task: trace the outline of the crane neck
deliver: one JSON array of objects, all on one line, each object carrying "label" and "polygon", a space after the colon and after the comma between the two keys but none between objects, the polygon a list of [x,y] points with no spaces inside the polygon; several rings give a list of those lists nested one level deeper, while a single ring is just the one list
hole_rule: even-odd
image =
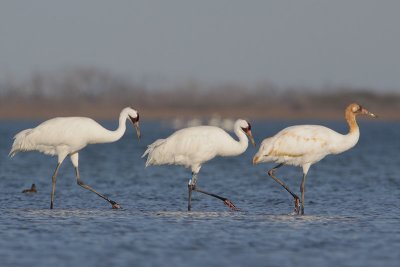
[{"label": "crane neck", "polygon": [[356,120],[356,115],[352,112],[350,108],[348,107],[345,112],[345,118],[347,122],[349,127],[349,131],[348,134],[343,135],[339,135],[341,136],[339,142],[335,143],[331,148],[331,152],[337,154],[345,151],[355,146],[357,143],[359,139],[360,135],[359,127]]},{"label": "crane neck", "polygon": [[119,137],[118,137],[117,141],[118,140],[122,137],[126,130],[126,121],[128,117],[128,113],[123,110],[120,114],[119,119],[119,123],[118,128],[114,131],[117,132]]},{"label": "crane neck", "polygon": [[126,130],[126,121],[128,117],[128,113],[126,109],[125,109],[121,111],[119,118],[119,124],[117,129],[115,130],[114,131],[105,129],[106,132],[103,134],[101,138],[98,138],[101,140],[97,140],[97,142],[106,143],[118,141],[124,134]]},{"label": "crane neck", "polygon": [[225,134],[224,137],[219,144],[220,145],[218,155],[223,156],[236,156],[241,154],[247,149],[248,145],[248,141],[247,137],[241,128],[238,122],[236,122],[234,126],[234,132],[238,138],[240,140],[238,141],[234,138],[228,134],[226,132],[226,134],[230,137],[226,138]]},{"label": "crane neck", "polygon": [[236,142],[237,146],[234,150],[236,154],[237,155],[243,153],[248,147],[248,143],[249,141],[246,135],[241,128],[239,124],[235,124],[234,131],[238,138],[239,138],[239,142]]},{"label": "crane neck", "polygon": [[350,134],[354,133],[359,132],[359,127],[356,120],[356,115],[351,111],[350,107],[348,107],[345,112],[345,118],[348,124],[349,128],[349,134]]}]

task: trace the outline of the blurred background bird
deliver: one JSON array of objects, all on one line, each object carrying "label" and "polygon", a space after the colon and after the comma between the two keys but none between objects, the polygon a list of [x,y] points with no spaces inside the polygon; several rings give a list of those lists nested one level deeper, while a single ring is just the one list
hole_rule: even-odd
[{"label": "blurred background bird", "polygon": [[31,188],[29,189],[25,189],[21,192],[24,193],[37,193],[37,189],[35,184],[32,184]]}]

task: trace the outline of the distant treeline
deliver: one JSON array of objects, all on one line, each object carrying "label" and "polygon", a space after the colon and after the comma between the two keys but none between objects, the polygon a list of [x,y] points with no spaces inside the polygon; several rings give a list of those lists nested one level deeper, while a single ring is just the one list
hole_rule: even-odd
[{"label": "distant treeline", "polygon": [[296,88],[279,88],[271,83],[266,82],[250,88],[235,83],[216,86],[205,86],[200,83],[188,82],[173,86],[165,86],[159,85],[154,89],[144,82],[138,83],[128,78],[92,68],[82,69],[74,69],[44,74],[38,72],[25,81],[14,81],[10,79],[0,82],[0,118],[4,119],[25,118],[43,118],[66,115],[88,115],[99,118],[114,118],[123,106],[131,106],[141,111],[150,118],[195,117],[208,117],[214,114],[231,117],[268,118],[337,118],[342,117],[342,111],[346,105],[352,102],[357,102],[388,119],[400,119],[400,90],[396,93],[378,93],[371,89],[340,87],[331,87],[321,88],[317,90],[300,87]]}]

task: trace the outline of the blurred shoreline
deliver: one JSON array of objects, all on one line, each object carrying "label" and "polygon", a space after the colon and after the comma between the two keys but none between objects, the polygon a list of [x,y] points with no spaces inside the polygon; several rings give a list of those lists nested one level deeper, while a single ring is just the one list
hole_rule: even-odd
[{"label": "blurred shoreline", "polygon": [[45,119],[58,116],[85,116],[97,119],[116,119],[123,107],[130,106],[139,111],[142,119],[181,119],[200,118],[205,119],[217,116],[224,118],[275,119],[343,119],[345,106],[353,102],[357,102],[380,117],[380,120],[400,120],[400,90],[389,92],[381,92],[377,89],[367,88],[355,88],[348,86],[326,86],[322,88],[314,89],[303,87],[281,88],[269,82],[260,83],[252,87],[234,83],[211,86],[191,81],[173,85],[163,85],[159,83],[155,86],[148,82],[139,83],[127,78],[94,68],[75,68],[59,72],[36,73],[26,80],[18,81],[10,79],[6,80],[0,80],[0,119],[5,120],[32,119]]},{"label": "blurred shoreline", "polygon": [[[61,116],[82,116],[97,119],[113,120],[118,118],[120,111],[126,106],[130,106],[139,111],[142,120],[147,119],[155,120],[158,119],[164,119],[171,120],[176,118],[183,119],[199,118],[200,119],[209,119],[213,117],[230,118],[234,119],[238,118],[261,119],[316,119],[339,120],[344,119],[344,110],[346,105],[336,108],[307,107],[295,109],[283,106],[251,107],[209,107],[205,109],[181,107],[161,107],[157,108],[138,105],[111,105],[107,103],[85,103],[75,104],[55,103],[50,101],[41,103],[11,102],[1,105],[0,110],[0,120],[15,120],[46,119]],[[366,108],[379,116],[379,120],[400,120],[400,108],[393,109],[384,107],[364,105]]]}]

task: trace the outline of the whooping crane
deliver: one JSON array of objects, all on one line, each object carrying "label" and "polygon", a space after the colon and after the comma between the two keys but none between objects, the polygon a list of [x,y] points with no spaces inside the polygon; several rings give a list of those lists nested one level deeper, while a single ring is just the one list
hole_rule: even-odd
[{"label": "whooping crane", "polygon": [[190,167],[192,172],[192,177],[189,181],[188,188],[188,210],[191,211],[191,196],[193,190],[220,199],[230,208],[236,210],[235,205],[229,200],[223,197],[203,191],[196,186],[197,176],[203,163],[207,162],[217,156],[236,156],[242,154],[248,147],[248,137],[255,147],[255,143],[251,131],[251,125],[245,120],[240,119],[235,122],[234,132],[238,136],[239,141],[235,140],[226,132],[220,128],[212,126],[201,126],[186,128],[177,131],[165,139],[158,139],[153,144],[149,145],[142,157],[148,156],[146,166],[169,164],[182,165],[188,168]]},{"label": "whooping crane", "polygon": [[139,115],[136,110],[128,107],[122,110],[119,117],[119,126],[115,131],[111,131],[104,128],[92,119],[84,117],[59,117],[48,120],[42,123],[35,128],[24,130],[15,135],[13,144],[9,156],[13,157],[16,153],[26,151],[38,151],[48,155],[58,155],[58,163],[56,168],[52,177],[52,185],[50,209],[53,208],[55,188],[57,175],[60,166],[64,159],[69,155],[76,172],[77,184],[84,188],[93,192],[107,201],[112,205],[112,208],[120,208],[119,204],[111,200],[93,189],[89,186],[83,183],[80,177],[78,166],[78,155],[79,151],[89,144],[104,143],[114,142],[120,139],[125,132],[126,128],[125,122],[129,118],[136,129],[138,138],[140,138]]},{"label": "whooping crane", "polygon": [[[349,133],[344,135],[336,132],[326,127],[317,125],[303,125],[293,126],[283,129],[275,135],[262,141],[259,151],[255,155],[253,159],[253,164],[264,162],[275,162],[279,164],[267,172],[272,178],[282,186],[294,197],[295,205],[294,213],[299,214],[304,214],[304,196],[306,176],[311,165],[319,161],[329,154],[338,154],[347,150],[355,146],[359,139],[360,133],[356,120],[356,116],[361,114],[370,116],[376,118],[374,114],[354,102],[348,106],[345,111],[345,117],[349,127]],[[274,175],[274,171],[284,165],[288,165],[301,166],[303,170],[303,175],[300,188],[301,195],[301,199],[290,190],[288,186]]]}]

